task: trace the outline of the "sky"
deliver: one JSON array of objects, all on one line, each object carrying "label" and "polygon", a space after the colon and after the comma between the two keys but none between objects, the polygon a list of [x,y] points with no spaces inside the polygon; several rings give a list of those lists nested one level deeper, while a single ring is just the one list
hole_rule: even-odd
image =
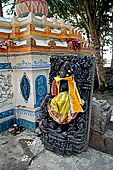
[{"label": "sky", "polygon": [[[107,48],[107,50],[103,57],[106,58],[108,63],[112,62],[111,61],[112,55],[112,47],[110,45],[109,47],[105,47],[106,50]],[[11,7],[9,5],[7,8],[6,6],[3,10],[5,19],[6,18],[11,18],[13,16],[8,16],[6,13],[7,9]]]},{"label": "sky", "polygon": [[109,50],[105,52],[107,53],[105,54],[104,55],[104,59],[105,57],[108,61],[108,63],[111,62],[112,54],[112,47],[110,45],[109,47],[105,47],[105,49]]}]

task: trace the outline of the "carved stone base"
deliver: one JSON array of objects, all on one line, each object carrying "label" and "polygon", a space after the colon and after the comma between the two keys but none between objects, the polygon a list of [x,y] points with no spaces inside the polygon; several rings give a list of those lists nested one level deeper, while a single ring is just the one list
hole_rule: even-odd
[{"label": "carved stone base", "polygon": [[41,128],[42,132],[42,136],[41,138],[44,145],[46,149],[50,150],[56,153],[63,155],[76,155],[82,153],[82,152],[87,150],[88,146],[88,137],[86,131],[87,133],[87,114],[85,113],[79,113],[76,118],[69,123],[70,124],[60,125],[55,122],[52,119],[48,114],[47,120],[46,117]]},{"label": "carved stone base", "polygon": [[[50,150],[56,153],[63,155],[68,155],[68,156],[72,155],[76,155],[81,153],[82,152],[87,150],[88,145],[86,145],[85,138],[84,134],[79,134],[78,138],[77,138],[72,135],[68,135],[63,137],[63,135],[61,135],[49,129],[49,134],[48,131],[43,129],[43,133],[44,131],[42,138],[43,143],[46,149]],[[83,139],[81,142],[81,138]]]}]

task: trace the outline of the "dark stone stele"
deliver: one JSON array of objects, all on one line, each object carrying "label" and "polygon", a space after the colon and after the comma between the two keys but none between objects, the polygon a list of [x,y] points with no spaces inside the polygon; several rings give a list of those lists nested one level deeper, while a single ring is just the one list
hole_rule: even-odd
[{"label": "dark stone stele", "polygon": [[[41,105],[42,111],[42,118],[43,122],[41,126],[42,134],[41,138],[44,144],[45,148],[59,154],[64,155],[75,155],[87,150],[88,146],[89,135],[90,121],[90,109],[91,105],[90,105],[92,90],[92,83],[94,72],[93,73],[94,67],[94,57],[92,56],[86,56],[85,54],[82,56],[62,56],[54,55],[56,56],[51,56],[50,61],[51,67],[49,75],[49,79],[50,87],[51,90],[53,79],[59,74],[59,70],[61,70],[64,72],[61,74],[66,74],[67,69],[71,71],[67,73],[70,75],[68,76],[72,75],[74,78],[81,97],[85,102],[84,106],[83,107],[84,112],[82,113],[78,113],[75,119],[73,119],[70,123],[62,125],[59,124],[52,119],[49,115],[47,107],[49,99],[53,97],[51,91],[50,89],[50,91],[50,95],[47,95]],[[65,67],[63,71],[62,69],[63,65],[66,65],[66,69]],[[67,64],[64,63],[69,63]]]}]

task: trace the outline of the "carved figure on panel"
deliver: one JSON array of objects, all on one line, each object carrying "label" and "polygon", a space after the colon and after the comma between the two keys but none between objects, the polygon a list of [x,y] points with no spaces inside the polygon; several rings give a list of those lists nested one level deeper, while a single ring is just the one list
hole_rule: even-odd
[{"label": "carved figure on panel", "polygon": [[12,87],[11,80],[11,75],[9,74],[6,75],[2,73],[0,73],[0,106],[3,105],[4,105],[4,103],[8,101],[8,100],[13,98],[13,93],[11,87]]}]

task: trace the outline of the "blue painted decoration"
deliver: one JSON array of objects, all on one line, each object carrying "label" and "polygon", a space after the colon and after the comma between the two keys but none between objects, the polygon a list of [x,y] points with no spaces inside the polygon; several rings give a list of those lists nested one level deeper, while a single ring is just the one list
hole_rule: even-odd
[{"label": "blue painted decoration", "polygon": [[3,111],[5,112],[0,112],[0,119],[1,119],[14,115],[14,112],[12,108],[11,110]]},{"label": "blue painted decoration", "polygon": [[8,120],[1,123],[0,124],[0,133],[5,131],[9,129],[11,127],[12,127],[13,124],[16,123],[16,119],[14,118],[12,118]]},{"label": "blue painted decoration", "polygon": [[[37,128],[39,124],[37,120],[39,116],[39,114],[43,113],[41,111],[41,109],[35,111],[24,109],[18,108],[20,109],[13,109],[2,112],[0,112],[0,133],[5,131],[9,129],[14,123],[19,124],[17,125],[25,127],[28,130],[33,131]],[[32,117],[34,115],[36,117],[36,121],[35,122],[29,121],[31,120],[26,120],[22,118],[20,118],[20,115],[24,115],[28,116],[28,118]],[[19,115],[19,118],[15,119],[17,118],[13,118],[14,114]],[[8,118],[6,119],[3,118]]]},{"label": "blue painted decoration", "polygon": [[11,63],[0,63],[0,69],[11,69],[12,67],[11,68]]},{"label": "blue painted decoration", "polygon": [[36,78],[35,82],[36,96],[36,101],[35,108],[40,106],[40,105],[47,93],[47,84],[46,77],[44,75],[40,75]]},{"label": "blue painted decoration", "polygon": [[50,66],[49,62],[42,59],[38,60],[37,60],[33,62],[31,62],[23,60],[19,63],[18,63],[12,68],[15,69],[42,69],[40,68],[49,69],[50,67]]},{"label": "blue painted decoration", "polygon": [[16,119],[16,123],[20,126],[22,126],[28,130],[33,131],[38,127],[38,122],[32,122],[24,119],[18,118],[20,119]]},{"label": "blue painted decoration", "polygon": [[13,118],[14,116],[14,109],[9,109],[11,110],[7,110],[3,112],[0,112],[0,133],[7,130],[11,127],[12,127],[12,126],[15,122],[15,118]]},{"label": "blue painted decoration", "polygon": [[21,81],[20,86],[21,91],[22,95],[25,100],[26,104],[27,103],[30,95],[30,82],[27,76],[26,77],[26,73],[24,73],[24,74]]}]

